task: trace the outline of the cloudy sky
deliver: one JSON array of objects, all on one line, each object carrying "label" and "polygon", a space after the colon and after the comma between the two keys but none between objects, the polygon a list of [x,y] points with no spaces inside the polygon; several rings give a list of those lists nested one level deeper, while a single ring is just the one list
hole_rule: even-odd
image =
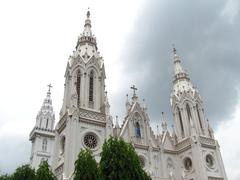
[{"label": "cloudy sky", "polygon": [[171,125],[172,119],[169,100],[172,84],[173,61],[172,56],[172,44],[175,44],[185,69],[187,69],[193,83],[199,90],[204,102],[205,113],[213,127],[220,144],[227,174],[230,180],[240,180],[238,155],[240,151],[240,147],[237,143],[240,129],[240,74],[240,2],[236,0],[203,0],[199,1],[185,0],[128,0],[56,1],[9,0],[0,2],[0,80],[1,84],[0,103],[0,172],[11,172],[20,165],[29,161],[31,144],[27,138],[35,123],[35,118],[45,96],[48,82],[53,84],[52,97],[57,119],[63,96],[64,73],[68,59],[75,47],[78,35],[82,32],[87,8],[90,6],[93,31],[97,38],[99,50],[105,61],[107,78],[106,83],[113,117],[117,115],[122,119],[124,114],[124,106],[127,93],[131,95],[130,85],[135,84],[138,88],[138,95],[141,99],[145,98],[153,128],[160,122],[160,112],[164,110]]}]

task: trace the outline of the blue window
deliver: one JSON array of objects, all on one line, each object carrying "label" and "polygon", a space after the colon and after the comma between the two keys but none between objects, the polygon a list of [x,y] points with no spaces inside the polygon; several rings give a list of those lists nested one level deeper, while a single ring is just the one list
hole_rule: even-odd
[{"label": "blue window", "polygon": [[141,137],[141,131],[140,126],[138,121],[136,124],[136,137]]}]

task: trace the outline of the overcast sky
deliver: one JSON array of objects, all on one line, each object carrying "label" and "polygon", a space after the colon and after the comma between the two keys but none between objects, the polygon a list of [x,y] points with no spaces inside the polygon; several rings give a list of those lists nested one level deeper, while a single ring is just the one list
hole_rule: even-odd
[{"label": "overcast sky", "polygon": [[188,72],[193,83],[199,90],[204,102],[205,114],[209,119],[215,131],[216,136],[219,141],[228,177],[232,180],[240,180],[240,162],[236,161],[240,152],[240,147],[237,143],[240,129],[240,36],[240,2],[236,0],[203,0],[199,1],[185,0],[128,0],[56,1],[9,0],[0,2],[0,80],[1,84],[0,103],[0,172],[11,172],[18,166],[29,161],[31,146],[28,136],[35,123],[36,116],[46,95],[48,82],[53,84],[52,97],[57,122],[60,108],[62,104],[64,83],[64,74],[68,58],[72,53],[76,44],[78,35],[82,32],[87,9],[90,6],[93,33],[96,35],[99,50],[105,61],[107,79],[106,82],[112,117],[118,115],[120,119],[124,118],[126,94],[133,95],[129,87],[134,83],[139,89],[137,93],[140,99],[145,98],[153,129],[160,121],[160,112],[164,111],[168,118],[170,127],[172,120],[169,97],[171,92],[173,71],[172,44],[174,44],[182,60],[183,66]]}]

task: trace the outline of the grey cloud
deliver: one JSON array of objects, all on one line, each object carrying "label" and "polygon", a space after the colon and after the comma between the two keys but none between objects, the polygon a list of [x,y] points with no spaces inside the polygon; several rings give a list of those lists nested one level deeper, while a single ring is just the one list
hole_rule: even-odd
[{"label": "grey cloud", "polygon": [[31,145],[29,141],[27,136],[23,136],[13,137],[5,136],[0,138],[1,145],[0,154],[0,174],[5,173],[12,173],[15,169],[23,164],[29,163],[29,159],[30,155]]},{"label": "grey cloud", "polygon": [[[237,89],[240,85],[239,81],[240,73],[240,48],[239,44],[240,40],[239,34],[240,30],[240,17],[238,13],[233,22],[229,22],[226,16],[222,13],[227,2],[223,0],[201,1],[184,1],[172,0],[170,1],[147,1],[140,15],[135,23],[133,30],[126,41],[126,46],[120,59],[124,62],[126,76],[131,76],[133,71],[137,71],[142,68],[147,64],[150,68],[145,76],[132,83],[137,83],[139,87],[141,96],[146,98],[151,118],[155,121],[160,119],[160,111],[165,111],[171,120],[171,113],[169,100],[172,84],[172,72],[173,64],[171,48],[173,43],[175,44],[182,61],[184,68],[188,71],[194,85],[197,86],[204,101],[206,115],[215,126],[220,121],[228,118],[237,102]],[[124,94],[116,99],[120,103]],[[138,71],[137,75],[141,76],[142,72]]]}]

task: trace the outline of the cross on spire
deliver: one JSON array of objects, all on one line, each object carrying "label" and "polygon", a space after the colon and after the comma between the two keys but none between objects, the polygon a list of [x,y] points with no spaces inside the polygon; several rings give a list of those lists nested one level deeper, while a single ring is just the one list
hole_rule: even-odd
[{"label": "cross on spire", "polygon": [[176,51],[175,44],[172,44],[173,48],[173,53],[176,54],[177,52]]},{"label": "cross on spire", "polygon": [[135,86],[134,84],[133,86],[129,88],[133,89],[133,96],[136,96],[136,90],[138,90]]},{"label": "cross on spire", "polygon": [[50,91],[53,86],[50,84],[46,85],[48,86],[48,92],[50,92]]}]

